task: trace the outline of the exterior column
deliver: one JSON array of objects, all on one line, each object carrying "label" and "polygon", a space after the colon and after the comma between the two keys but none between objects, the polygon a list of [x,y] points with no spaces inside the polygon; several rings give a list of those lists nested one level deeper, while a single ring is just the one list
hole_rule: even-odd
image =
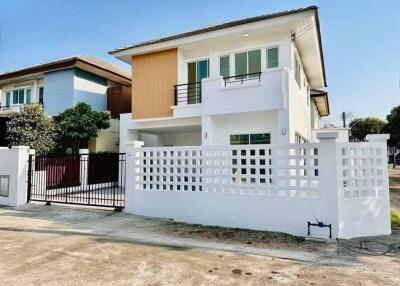
[{"label": "exterior column", "polygon": [[86,188],[88,184],[88,171],[89,149],[79,149],[80,159],[80,180],[81,186],[82,188]]},{"label": "exterior column", "polygon": [[135,190],[135,181],[137,178],[136,174],[139,170],[136,169],[137,161],[136,163],[137,151],[143,146],[143,142],[138,141],[126,146],[126,175],[125,173],[126,178],[125,185],[126,183],[125,190],[125,206],[124,211],[128,213],[135,213],[135,205],[136,201],[135,196],[136,195]]},{"label": "exterior column", "polygon": [[[326,224],[332,224],[332,238],[340,237],[341,228],[340,217],[338,206],[338,169],[337,167],[339,163],[337,148],[337,143],[336,141],[339,136],[338,132],[327,132],[316,134],[320,142],[318,145],[318,152],[319,158],[318,162],[319,172],[319,176],[320,202],[321,200],[320,212],[326,216],[324,217],[318,217],[318,220],[322,221]],[[319,232],[328,230],[318,229]],[[328,237],[325,232],[324,236]]]},{"label": "exterior column", "polygon": [[30,151],[29,146],[14,146],[10,149],[6,148],[0,148],[0,205],[15,206],[22,205],[27,202],[27,185],[28,165],[29,155],[35,153]]}]

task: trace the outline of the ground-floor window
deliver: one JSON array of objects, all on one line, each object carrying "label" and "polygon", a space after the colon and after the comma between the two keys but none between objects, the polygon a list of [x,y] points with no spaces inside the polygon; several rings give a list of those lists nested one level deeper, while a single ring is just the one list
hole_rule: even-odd
[{"label": "ground-floor window", "polygon": [[230,145],[239,145],[258,144],[270,144],[271,140],[271,138],[270,133],[255,133],[251,134],[240,134],[230,135]]}]

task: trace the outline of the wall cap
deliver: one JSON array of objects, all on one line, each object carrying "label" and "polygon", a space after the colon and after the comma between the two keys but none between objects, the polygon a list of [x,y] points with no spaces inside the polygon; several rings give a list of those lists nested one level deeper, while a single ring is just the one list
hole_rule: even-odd
[{"label": "wall cap", "polygon": [[335,131],[332,131],[328,132],[321,132],[317,133],[317,139],[321,140],[326,139],[335,139],[339,138],[339,132]]},{"label": "wall cap", "polygon": [[29,150],[31,148],[28,146],[12,146],[11,149],[25,150]]},{"label": "wall cap", "polygon": [[369,134],[366,136],[366,140],[369,141],[386,141],[390,139],[390,134]]}]

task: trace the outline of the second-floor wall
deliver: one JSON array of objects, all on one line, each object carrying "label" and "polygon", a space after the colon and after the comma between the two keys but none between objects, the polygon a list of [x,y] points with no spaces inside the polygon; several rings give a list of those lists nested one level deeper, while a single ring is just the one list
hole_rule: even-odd
[{"label": "second-floor wall", "polygon": [[113,84],[106,79],[85,71],[78,69],[73,68],[48,72],[43,75],[34,79],[17,82],[13,84],[6,85],[2,87],[0,100],[3,111],[19,111],[24,104],[39,103],[43,105],[46,113],[52,116],[56,115],[79,102],[84,102],[90,104],[92,108],[98,111],[107,111],[107,88]]}]

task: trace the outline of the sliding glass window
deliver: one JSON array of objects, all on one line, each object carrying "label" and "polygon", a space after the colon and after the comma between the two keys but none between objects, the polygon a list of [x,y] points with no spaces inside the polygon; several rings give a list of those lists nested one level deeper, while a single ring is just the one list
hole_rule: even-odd
[{"label": "sliding glass window", "polygon": [[[235,54],[235,72],[236,76],[240,79],[242,75],[246,75],[253,73],[257,73],[261,72],[261,50],[253,50],[255,51],[244,52]],[[258,76],[256,75],[251,75],[254,76]]]},{"label": "sliding glass window", "polygon": [[220,57],[220,75],[224,78],[229,77],[230,75],[230,69],[229,64],[230,66],[229,58],[230,60],[229,56],[224,56]]},{"label": "sliding glass window", "polygon": [[9,107],[11,103],[11,94],[12,93],[8,92],[6,94],[6,107]]},{"label": "sliding glass window", "polygon": [[[254,51],[249,51],[248,54],[248,63],[249,61],[248,68],[248,73],[250,74],[257,73],[261,72],[261,50],[256,50]],[[250,77],[256,77],[259,75],[250,75]]]},{"label": "sliding glass window", "polygon": [[276,47],[274,48],[268,48],[267,51],[267,68],[276,68],[279,66],[278,53],[278,48]]}]

